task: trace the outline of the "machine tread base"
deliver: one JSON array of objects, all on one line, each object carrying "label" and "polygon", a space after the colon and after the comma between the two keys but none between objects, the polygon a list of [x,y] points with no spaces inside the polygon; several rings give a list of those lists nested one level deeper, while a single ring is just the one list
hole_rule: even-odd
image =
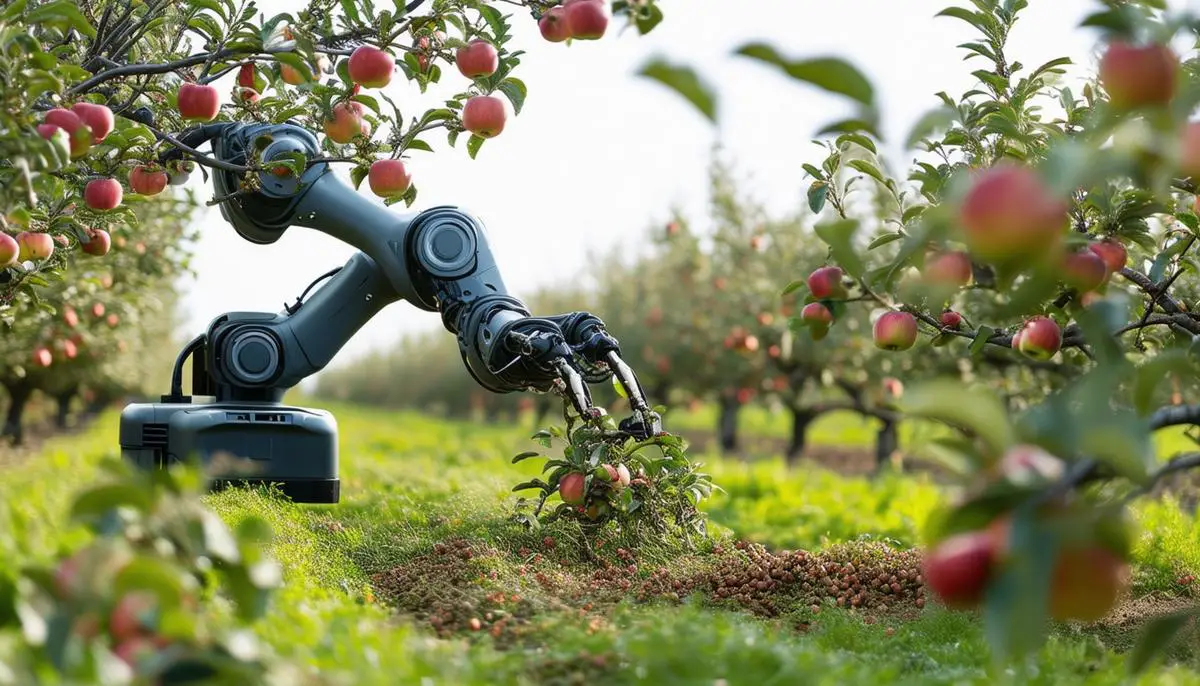
[{"label": "machine tread base", "polygon": [[210,492],[218,492],[230,487],[261,486],[276,484],[280,491],[296,503],[319,504],[336,504],[340,502],[340,479],[294,479],[250,478],[231,478],[227,479],[213,479],[210,484]]}]

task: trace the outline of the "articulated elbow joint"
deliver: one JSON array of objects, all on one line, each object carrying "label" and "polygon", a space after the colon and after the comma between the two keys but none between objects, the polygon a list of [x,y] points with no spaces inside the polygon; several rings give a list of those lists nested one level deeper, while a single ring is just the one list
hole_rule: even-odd
[{"label": "articulated elbow joint", "polygon": [[521,390],[522,386],[511,380],[511,372],[503,373],[512,356],[505,343],[506,334],[517,320],[528,320],[530,312],[523,302],[508,293],[488,244],[483,224],[476,218],[454,206],[439,206],[420,212],[410,223],[407,238],[409,269],[420,305],[440,311],[445,329],[456,334],[464,362],[477,383],[491,391],[501,393]]}]

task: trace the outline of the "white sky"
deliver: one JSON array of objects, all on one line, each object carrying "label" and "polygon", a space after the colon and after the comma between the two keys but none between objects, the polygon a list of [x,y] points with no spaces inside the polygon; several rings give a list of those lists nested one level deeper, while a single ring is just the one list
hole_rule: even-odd
[{"label": "white sky", "polygon": [[[821,0],[661,0],[667,19],[647,37],[611,32],[601,41],[566,45],[543,42],[528,15],[513,16],[515,45],[527,51],[514,75],[524,80],[530,91],[522,115],[511,119],[502,135],[484,145],[477,160],[468,159],[463,136],[457,149],[447,149],[444,134],[429,137],[437,153],[415,152],[409,163],[420,194],[412,212],[438,204],[458,204],[483,218],[508,287],[519,296],[585,271],[588,249],[636,241],[648,227],[661,225],[673,205],[700,220],[706,204],[706,172],[713,143],[720,142],[750,179],[757,196],[781,211],[800,203],[806,186],[800,163],[815,160],[821,151],[809,141],[820,127],[852,111],[841,99],[793,81],[757,63],[730,55],[744,42],[763,39],[793,58],[835,54],[856,63],[876,85],[891,157],[906,161],[898,146],[918,116],[937,104],[933,94],[942,89],[955,97],[973,85],[970,71],[985,66],[981,59],[964,62],[956,45],[976,37],[963,21],[933,16],[951,0]],[[201,236],[194,261],[199,277],[184,284],[188,336],[200,332],[215,315],[234,310],[280,311],[316,276],[346,261],[353,249],[311,229],[293,228],[273,246],[257,246],[240,239],[213,207],[200,214]],[[1092,0],[1032,0],[1010,37],[1009,54],[1030,68],[1063,54],[1089,64],[1097,33],[1076,28],[1080,19],[1100,4]],[[633,75],[655,53],[697,67],[719,92],[721,125],[715,129],[688,104],[657,84]],[[332,364],[341,365],[372,349],[385,348],[403,332],[441,327],[439,316],[396,302],[367,325]],[[405,84],[388,86],[389,94],[409,116],[439,103],[442,95],[459,91],[466,83],[452,66],[445,66],[441,90],[423,95]],[[294,4],[278,0],[259,1],[267,17]],[[1172,7],[1197,7],[1200,0],[1175,1]],[[378,203],[364,182],[360,192]],[[198,172],[190,183],[203,184]]]}]

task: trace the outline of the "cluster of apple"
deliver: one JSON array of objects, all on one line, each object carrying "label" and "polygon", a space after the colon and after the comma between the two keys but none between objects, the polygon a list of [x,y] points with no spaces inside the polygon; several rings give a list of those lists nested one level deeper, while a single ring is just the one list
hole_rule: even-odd
[{"label": "cluster of apple", "polygon": [[563,475],[559,483],[558,491],[563,502],[574,506],[591,520],[597,520],[612,510],[607,501],[607,496],[618,494],[632,485],[645,485],[645,479],[634,479],[626,465],[622,464],[615,465],[604,463],[596,468],[590,478],[582,472],[573,472]]},{"label": "cluster of apple", "polygon": [[[1127,521],[1120,517],[1073,507],[1063,498],[1041,508],[1032,526],[1059,535],[1050,569],[1047,609],[1050,616],[1059,621],[1095,621],[1107,615],[1130,583],[1128,552],[1131,535]],[[936,543],[923,554],[923,576],[928,587],[949,607],[960,609],[977,609],[985,600],[987,589],[1002,574],[1015,555],[1011,545],[1013,521],[1012,511],[1001,511],[982,527],[952,533]],[[1043,485],[1061,477],[1066,467],[1061,460],[1036,446],[1018,445],[1009,449],[987,476],[991,483],[1003,481],[1019,487]]]},{"label": "cluster of apple", "polygon": [[[34,347],[32,361],[35,367],[48,368],[56,361],[64,363],[77,358],[84,350],[86,340],[80,328],[81,320],[78,311],[69,305],[64,307],[61,314],[62,326],[71,331],[69,335],[58,326],[53,327],[48,333],[47,339]],[[95,302],[88,310],[97,324],[102,324],[111,329],[117,328],[122,320],[117,313],[107,311],[103,303]],[[122,339],[115,342],[118,352],[125,352],[128,346]],[[89,355],[94,359],[100,356],[100,351],[92,348]],[[111,277],[107,277],[106,282],[111,287]]]},{"label": "cluster of apple", "polygon": [[611,12],[606,0],[566,0],[562,5],[552,7],[539,19],[539,30],[545,40],[556,43],[573,39],[578,40],[598,40],[604,36],[611,18]]},{"label": "cluster of apple", "polygon": [[[1080,303],[1086,306],[1100,297],[1112,276],[1125,268],[1128,258],[1125,246],[1115,237],[1095,239],[1079,246],[1067,246],[1070,206],[1067,199],[1050,190],[1039,173],[1030,167],[1006,161],[973,172],[970,186],[957,209],[956,224],[964,250],[939,248],[928,251],[918,278],[923,283],[936,289],[969,287],[978,264],[1012,276],[1035,266],[1051,270]],[[1137,45],[1115,40],[1108,46],[1100,62],[1099,77],[1115,110],[1126,112],[1140,108],[1168,106],[1176,94],[1179,60],[1169,46],[1159,44]],[[842,270],[831,265],[814,271],[806,281],[812,297],[800,315],[815,340],[825,337],[834,318],[829,302],[849,298]],[[1047,360],[1059,352],[1063,343],[1063,328],[1051,317],[1039,314],[1026,319],[1012,335],[1012,348],[1035,360]],[[876,346],[884,350],[906,350],[915,345],[919,332],[916,316],[903,308],[886,312],[875,320],[873,335]],[[1178,144],[1177,175],[1200,178],[1200,121],[1184,125]],[[947,308],[938,321],[943,330],[958,330],[964,321],[961,314]]]}]

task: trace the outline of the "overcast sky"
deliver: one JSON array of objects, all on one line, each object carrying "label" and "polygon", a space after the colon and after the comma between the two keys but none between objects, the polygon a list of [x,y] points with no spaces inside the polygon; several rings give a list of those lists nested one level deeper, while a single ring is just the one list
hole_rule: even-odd
[{"label": "overcast sky", "polygon": [[[636,241],[648,227],[662,223],[674,205],[699,218],[706,204],[706,170],[713,144],[720,142],[735,158],[759,198],[781,211],[801,202],[806,185],[800,165],[821,153],[810,139],[821,126],[851,112],[843,100],[789,80],[759,64],[729,55],[746,41],[768,41],[790,57],[839,55],[858,65],[876,84],[891,156],[907,161],[898,144],[918,117],[936,104],[934,93],[944,89],[954,97],[972,86],[971,71],[985,65],[980,61],[963,62],[957,45],[975,37],[964,22],[934,16],[949,0],[839,0],[835,2],[808,0],[660,0],[667,19],[647,37],[610,30],[603,40],[566,45],[543,42],[528,15],[513,16],[515,44],[527,52],[516,73],[530,88],[524,110],[471,161],[461,139],[459,149],[448,149],[444,135],[429,138],[437,153],[415,152],[409,163],[420,194],[413,211],[439,204],[460,204],[484,219],[506,283],[519,296],[587,271],[587,249]],[[189,336],[201,330],[213,317],[230,310],[278,311],[318,275],[345,262],[354,249],[313,231],[295,227],[273,246],[257,246],[240,239],[212,207],[198,217],[202,233],[194,263],[200,276],[184,284]],[[1076,28],[1081,18],[1099,4],[1093,0],[1032,0],[1010,38],[1009,56],[1030,67],[1064,54],[1083,64],[1092,61],[1096,32]],[[695,66],[719,91],[721,124],[715,128],[670,91],[633,75],[646,60],[658,53]],[[402,332],[441,327],[438,316],[398,302],[379,315],[345,348],[333,366],[394,342]],[[467,81],[450,65],[443,72],[443,88],[423,95],[405,84],[388,86],[389,95],[411,116],[463,87]],[[294,3],[264,0],[258,3],[268,17]],[[360,192],[377,203],[365,182]]]}]

